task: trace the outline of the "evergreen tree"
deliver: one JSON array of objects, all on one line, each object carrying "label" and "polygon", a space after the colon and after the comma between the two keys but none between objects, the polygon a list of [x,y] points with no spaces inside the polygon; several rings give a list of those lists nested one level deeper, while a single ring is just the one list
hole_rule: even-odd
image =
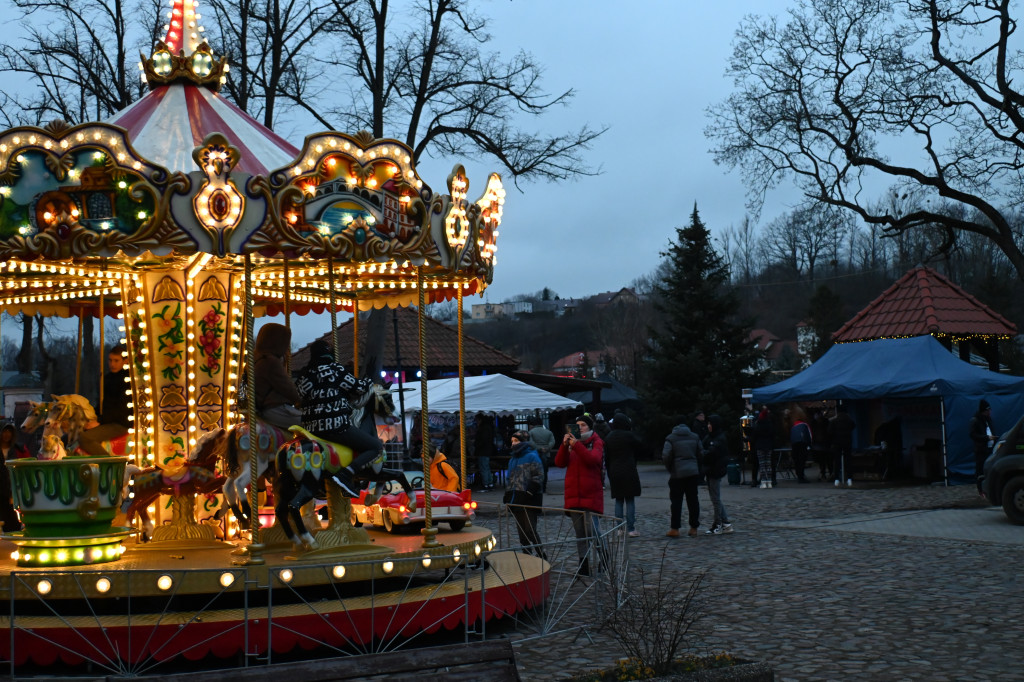
[{"label": "evergreen tree", "polygon": [[669,433],[676,415],[685,415],[688,421],[698,407],[707,414],[718,413],[730,432],[738,428],[738,420],[743,412],[742,387],[760,384],[753,373],[758,357],[756,349],[748,340],[752,324],[739,318],[740,300],[730,281],[728,266],[712,247],[708,230],[702,222],[695,203],[689,226],[676,229],[677,238],[662,255],[664,259],[654,291],[657,326],[650,329],[651,345],[648,356],[647,383],[641,389],[644,395],[650,432],[654,436]]},{"label": "evergreen tree", "polygon": [[842,299],[826,285],[821,285],[816,290],[814,294],[809,300],[808,321],[816,337],[816,343],[811,355],[811,360],[815,361],[831,348],[833,344],[831,335],[839,329],[845,321],[843,312]]}]

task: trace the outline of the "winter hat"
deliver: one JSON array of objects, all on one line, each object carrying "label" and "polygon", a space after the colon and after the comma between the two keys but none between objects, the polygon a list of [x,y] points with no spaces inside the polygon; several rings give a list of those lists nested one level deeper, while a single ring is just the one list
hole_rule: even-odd
[{"label": "winter hat", "polygon": [[582,421],[587,424],[588,428],[593,429],[594,421],[589,415],[585,414],[584,415],[578,416],[575,421],[578,422]]},{"label": "winter hat", "polygon": [[526,431],[520,429],[512,433],[510,438],[515,438],[521,443],[525,442],[529,442],[530,436]]},{"label": "winter hat", "polygon": [[990,405],[988,401],[984,399],[982,399],[979,404],[979,411],[983,411],[982,412],[986,411],[990,409]]},{"label": "winter hat", "polygon": [[605,421],[605,419],[602,413],[598,413],[594,416],[595,421]]},{"label": "winter hat", "polygon": [[333,363],[334,357],[333,350],[330,342],[323,338],[319,338],[312,343],[310,347],[310,356],[311,360],[319,364],[322,359],[326,358]]}]

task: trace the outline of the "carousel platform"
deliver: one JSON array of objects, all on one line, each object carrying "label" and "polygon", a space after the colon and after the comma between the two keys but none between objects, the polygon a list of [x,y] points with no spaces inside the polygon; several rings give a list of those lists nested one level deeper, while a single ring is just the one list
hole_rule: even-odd
[{"label": "carousel platform", "polygon": [[127,549],[118,561],[68,569],[19,567],[10,556],[17,548],[9,542],[0,542],[0,592],[10,603],[0,606],[0,656],[16,672],[25,668],[47,670],[56,667],[132,675],[169,670],[185,662],[218,659],[247,663],[272,662],[273,657],[319,648],[329,655],[372,652],[418,636],[502,618],[539,606],[549,595],[550,564],[536,557],[496,548],[490,530],[475,525],[458,532],[438,532],[439,547],[424,549],[421,534],[396,535],[369,528],[370,544],[316,551],[297,556],[287,549],[267,548],[262,565],[240,565],[237,546],[217,541],[126,542]]}]

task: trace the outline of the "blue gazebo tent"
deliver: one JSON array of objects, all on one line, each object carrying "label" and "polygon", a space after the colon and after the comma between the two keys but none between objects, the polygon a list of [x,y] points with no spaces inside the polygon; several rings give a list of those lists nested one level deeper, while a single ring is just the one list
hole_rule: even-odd
[{"label": "blue gazebo tent", "polygon": [[982,397],[990,403],[996,436],[1007,430],[1024,414],[1024,378],[991,372],[958,359],[930,335],[901,339],[883,339],[835,345],[809,368],[782,382],[754,389],[753,400],[756,404],[822,400],[860,401],[887,398],[934,398],[940,401],[945,472],[970,477],[974,474],[973,448],[968,435],[968,424]]}]

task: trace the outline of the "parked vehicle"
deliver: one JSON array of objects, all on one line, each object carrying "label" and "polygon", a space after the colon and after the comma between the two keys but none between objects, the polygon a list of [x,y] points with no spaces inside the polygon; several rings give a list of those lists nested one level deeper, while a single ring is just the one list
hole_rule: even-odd
[{"label": "parked vehicle", "polygon": [[1024,416],[998,440],[984,466],[982,487],[990,502],[995,505],[1002,505],[1004,512],[1012,523],[1024,526]]},{"label": "parked vehicle", "polygon": [[[416,498],[414,511],[409,509],[409,497],[403,492],[382,495],[373,504],[366,504],[368,491],[364,490],[358,499],[352,499],[352,508],[355,521],[382,526],[389,532],[398,532],[405,528],[422,526],[425,522],[424,490],[421,489],[414,491]],[[444,522],[448,524],[452,531],[461,531],[467,523],[475,518],[477,503],[471,499],[471,491],[467,489],[461,492],[431,490],[432,523]]]}]

